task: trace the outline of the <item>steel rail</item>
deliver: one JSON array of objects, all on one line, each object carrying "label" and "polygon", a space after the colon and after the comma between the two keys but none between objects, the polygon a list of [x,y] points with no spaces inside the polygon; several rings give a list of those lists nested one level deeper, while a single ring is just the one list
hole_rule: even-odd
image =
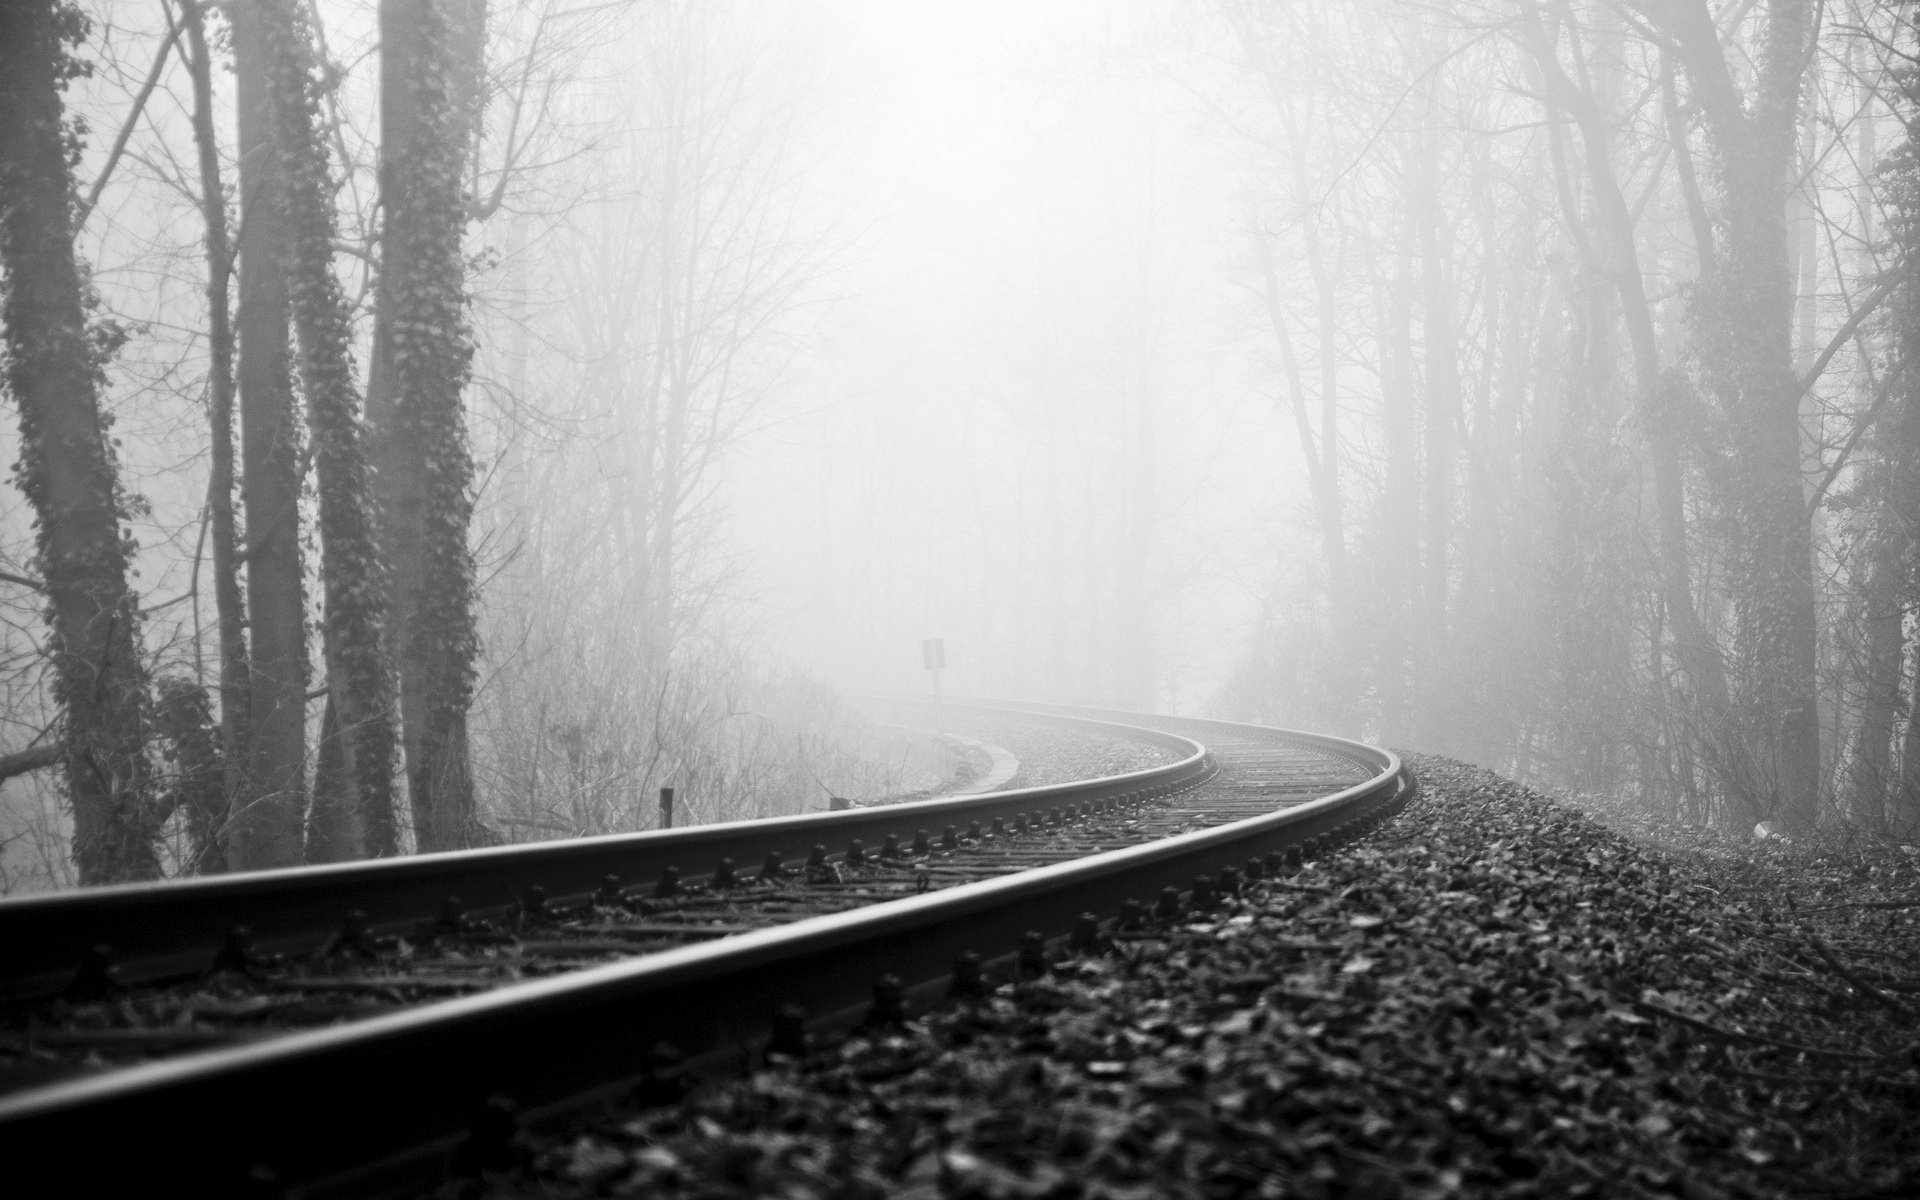
[{"label": "steel rail", "polygon": [[1093,932],[1084,914],[1107,915],[1232,868],[1261,872],[1372,828],[1410,800],[1416,784],[1395,754],[1337,739],[1236,725],[1236,734],[1329,753],[1370,768],[1371,778],[1328,796],[1242,820],[1012,875],[612,964],[364,1021],[70,1082],[0,1100],[0,1155],[59,1168],[66,1190],[85,1195],[151,1188],[157,1177],[200,1194],[367,1195],[418,1184],[440,1173],[459,1146],[502,1133],[499,1120],[474,1122],[489,1096],[510,1096],[529,1121],[617,1093],[648,1077],[649,1054],[666,1041],[697,1062],[745,1061],[767,1041],[775,1011],[799,1006],[815,1024],[849,1024],[863,1013],[876,981],[891,976],[921,996],[947,985],[969,956],[999,962]]},{"label": "steel rail", "polygon": [[1178,761],[1098,780],[681,828],[143,884],[116,885],[0,900],[0,1000],[57,995],[85,972],[130,984],[185,977],[206,971],[241,925],[254,953],[298,954],[313,951],[352,922],[371,934],[404,933],[447,916],[450,901],[468,916],[514,910],[538,888],[549,901],[567,904],[604,889],[611,875],[627,894],[646,894],[671,870],[687,883],[709,877],[724,858],[743,873],[760,871],[774,854],[787,867],[805,862],[816,844],[839,856],[855,838],[876,849],[889,835],[910,839],[922,828],[1030,814],[1068,801],[1100,803],[1170,794],[1205,778],[1213,768],[1203,748],[1190,739],[1063,713],[1052,718],[1070,726],[1154,744],[1180,755]]}]

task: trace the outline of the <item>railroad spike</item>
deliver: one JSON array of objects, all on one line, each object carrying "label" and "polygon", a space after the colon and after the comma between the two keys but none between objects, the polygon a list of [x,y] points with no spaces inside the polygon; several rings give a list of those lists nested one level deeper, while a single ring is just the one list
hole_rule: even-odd
[{"label": "railroad spike", "polygon": [[872,986],[872,999],[865,1025],[871,1028],[897,1028],[907,1023],[903,982],[897,975],[888,974],[875,981]]},{"label": "railroad spike", "polygon": [[536,884],[528,886],[522,906],[522,919],[537,919],[545,916],[547,908],[547,893],[543,886]]},{"label": "railroad spike", "polygon": [[862,865],[865,859],[865,849],[863,840],[857,838],[850,840],[845,857],[846,865],[853,866]]},{"label": "railroad spike", "polygon": [[622,881],[619,875],[610,873],[604,876],[594,898],[595,903],[605,906],[618,906],[622,900]]},{"label": "railroad spike", "polygon": [[969,823],[965,836],[966,838],[977,842],[983,839],[983,831],[981,826],[976,820]]},{"label": "railroad spike", "polygon": [[1094,913],[1084,912],[1077,918],[1069,936],[1068,945],[1071,950],[1084,953],[1097,950],[1101,941],[1098,917]]},{"label": "railroad spike", "polygon": [[1220,869],[1219,876],[1219,889],[1222,896],[1229,897],[1237,897],[1241,891],[1241,874],[1239,869],[1232,866],[1225,866]]},{"label": "railroad spike", "polygon": [[661,899],[674,897],[680,894],[680,872],[676,866],[669,864],[663,867],[653,892],[653,897]]},{"label": "railroad spike", "polygon": [[949,824],[944,827],[941,841],[943,849],[950,851],[957,849],[959,842],[958,833],[955,825]]},{"label": "railroad spike", "polygon": [[828,857],[826,847],[821,844],[814,844],[811,849],[806,865],[811,870],[824,868],[827,864]]},{"label": "railroad spike", "polygon": [[118,969],[113,960],[112,946],[104,942],[93,945],[86,951],[65,991],[67,998],[77,1000],[97,999],[110,994],[119,988]]},{"label": "railroad spike", "polygon": [[1250,882],[1262,880],[1266,872],[1265,864],[1262,858],[1255,856],[1249,858],[1244,869],[1245,878]]},{"label": "railroad spike", "polygon": [[675,1044],[662,1040],[650,1048],[647,1058],[648,1074],[653,1081],[663,1083],[671,1081],[676,1092],[684,1092],[686,1084],[685,1057]]},{"label": "railroad spike", "polygon": [[650,1048],[645,1060],[645,1072],[631,1094],[634,1101],[642,1105],[663,1105],[677,1103],[684,1098],[688,1085],[683,1054],[673,1043],[660,1041]]},{"label": "railroad spike", "polygon": [[1202,874],[1195,877],[1191,882],[1191,900],[1193,909],[1197,912],[1211,911],[1215,906],[1217,899],[1214,880],[1210,876]]},{"label": "railroad spike", "polygon": [[929,833],[925,828],[916,829],[912,850],[912,853],[917,857],[923,857],[931,853]]},{"label": "railroad spike", "polygon": [[456,1176],[470,1178],[487,1171],[511,1169],[524,1157],[525,1147],[519,1128],[519,1105],[509,1097],[495,1093],[487,1099],[470,1117],[466,1140],[455,1153],[451,1169]]},{"label": "railroad spike", "polygon": [[990,827],[990,836],[995,837],[1001,837],[1005,836],[1006,830],[1004,822],[1002,818],[997,817],[992,819]]},{"label": "railroad spike", "polygon": [[1146,907],[1137,899],[1129,898],[1122,902],[1116,925],[1116,930],[1131,930],[1139,928],[1146,918]]},{"label": "railroad spike", "polygon": [[1022,935],[1017,960],[1017,968],[1021,978],[1037,978],[1047,973],[1049,965],[1044,936],[1038,930],[1030,930]]},{"label": "railroad spike", "polygon": [[900,855],[900,842],[898,836],[889,834],[883,844],[880,856],[884,859],[897,859]]},{"label": "railroad spike", "polygon": [[1168,885],[1161,890],[1156,910],[1156,916],[1164,918],[1178,918],[1181,914],[1181,902],[1179,889]]},{"label": "railroad spike", "polygon": [[976,952],[966,951],[954,957],[948,995],[954,998],[968,998],[980,996],[985,991],[981,958]]},{"label": "railroad spike", "polygon": [[369,933],[368,918],[364,910],[354,909],[346,913],[340,930],[324,944],[316,954],[317,958],[325,958],[340,952],[350,952],[369,959],[378,957],[379,951]]},{"label": "railroad spike", "polygon": [[243,924],[236,924],[228,928],[222,944],[209,967],[208,974],[215,974],[224,971],[250,972],[256,963],[250,926]]},{"label": "railroad spike", "polygon": [[783,857],[779,850],[768,851],[761,871],[763,878],[770,880],[778,880],[784,877],[786,873]]},{"label": "railroad spike", "polygon": [[730,857],[722,857],[717,863],[711,879],[710,886],[717,890],[725,890],[737,886],[738,881],[735,874],[735,861]]},{"label": "railroad spike", "polygon": [[782,1006],[773,1013],[770,1038],[767,1047],[769,1053],[803,1058],[809,1049],[806,1028],[807,1010],[799,1004],[791,1003]]}]

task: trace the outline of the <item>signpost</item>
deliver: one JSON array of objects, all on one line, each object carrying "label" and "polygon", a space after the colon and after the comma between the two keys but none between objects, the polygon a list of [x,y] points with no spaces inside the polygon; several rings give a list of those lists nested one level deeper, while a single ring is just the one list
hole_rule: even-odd
[{"label": "signpost", "polygon": [[932,694],[935,707],[936,729],[942,731],[944,722],[941,718],[940,702],[941,698],[940,679],[940,671],[945,667],[944,638],[929,638],[922,641],[923,667],[932,675]]}]

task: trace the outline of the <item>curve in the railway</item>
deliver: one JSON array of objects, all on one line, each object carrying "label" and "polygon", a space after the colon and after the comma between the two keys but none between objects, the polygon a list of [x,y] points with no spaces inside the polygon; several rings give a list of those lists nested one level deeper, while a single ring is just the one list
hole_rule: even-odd
[{"label": "curve in the railway", "polygon": [[[523,1122],[642,1085],[674,1046],[676,1061],[695,1065],[737,1063],[813,1028],[857,1022],[869,1009],[977,986],[975,975],[1035,968],[1060,947],[1086,944],[1150,906],[1202,903],[1246,876],[1271,874],[1332,842],[1359,835],[1404,806],[1416,786],[1395,755],[1354,742],[1225,723],[1105,713],[1162,737],[1205,738],[1207,747],[1167,767],[1101,781],[912,806],[919,812],[864,810],[805,818],[816,831],[825,819],[880,818],[918,829],[932,804],[974,806],[974,821],[999,807],[1069,828],[1148,801],[1142,788],[1178,795],[1177,804],[1216,817],[1157,840],[909,897],[255,1045],[197,1055],[0,1099],[0,1145],[33,1161],[59,1161],[79,1191],[150,1186],[157,1174],[201,1190],[367,1194],[420,1181],[514,1124],[488,1098],[510,1096]],[[1042,719],[1089,721],[1089,710],[1018,706]]]}]

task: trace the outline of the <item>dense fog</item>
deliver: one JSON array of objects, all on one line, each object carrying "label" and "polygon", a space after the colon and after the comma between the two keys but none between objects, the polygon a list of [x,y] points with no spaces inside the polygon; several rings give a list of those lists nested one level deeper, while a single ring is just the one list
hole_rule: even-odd
[{"label": "dense fog", "polygon": [[[1760,822],[1908,836],[1920,817],[1920,724],[1911,719],[1920,418],[1911,269],[1915,36],[1899,6],[1430,0],[971,3],[444,0],[415,31],[419,87],[383,76],[379,4],[240,0],[221,7],[83,2],[72,35],[64,112],[80,131],[67,226],[90,306],[136,626],[129,783],[79,796],[49,545],[29,485],[0,502],[0,891],[652,826],[658,788],[674,786],[694,821],[787,812],[925,785],[834,688],[931,691],[922,640],[944,640],[944,693],[1235,717],[1453,755],[1590,802],[1746,830]],[[298,670],[251,668],[250,713],[276,688],[292,749],[265,747],[269,716],[233,719],[235,658],[268,627],[221,599],[220,512],[241,513],[229,581],[263,571],[247,488],[269,477],[248,440],[264,354],[292,344],[296,506],[279,526]],[[305,314],[330,270],[345,325],[375,522],[396,598],[384,635],[398,682],[347,687],[351,558],[324,509],[335,493]],[[229,236],[243,265],[275,219],[331,251],[304,277],[295,251],[254,250],[257,266],[290,263],[296,336],[257,333],[238,268],[237,482],[220,483],[204,143],[195,143],[197,63]],[[310,135],[332,231],[245,190],[284,141],[242,153],[252,79],[281,138]],[[411,104],[464,211],[384,201],[396,94]],[[137,852],[87,859],[72,817],[125,801],[142,813]],[[31,458],[23,327],[10,295],[7,462]],[[446,320],[413,319],[397,256],[417,236]],[[406,415],[437,353],[448,408],[434,427]],[[361,737],[380,715],[397,730],[389,799]],[[421,634],[462,622],[435,676]],[[257,7],[268,35],[253,52],[229,23]],[[15,297],[28,264],[20,225],[4,265]],[[18,147],[0,184],[24,195]]]}]

